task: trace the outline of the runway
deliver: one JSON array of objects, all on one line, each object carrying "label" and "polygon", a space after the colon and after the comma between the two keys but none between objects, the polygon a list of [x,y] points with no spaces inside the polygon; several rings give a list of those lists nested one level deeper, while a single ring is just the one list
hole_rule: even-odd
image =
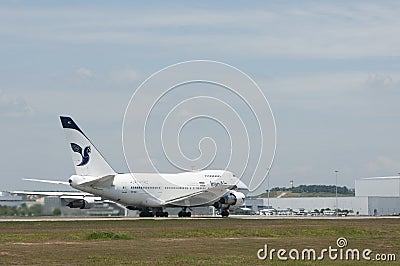
[{"label": "runway", "polygon": [[108,221],[151,220],[180,220],[209,219],[232,219],[255,220],[340,220],[363,219],[400,219],[400,216],[348,216],[344,217],[326,216],[270,216],[248,215],[232,215],[227,218],[223,218],[219,216],[197,216],[181,218],[176,216],[166,217],[138,217],[134,216],[120,217],[53,217],[49,216],[37,217],[19,217],[7,218],[9,217],[0,218],[0,223],[3,222],[56,222],[60,221],[65,222],[72,221]]}]

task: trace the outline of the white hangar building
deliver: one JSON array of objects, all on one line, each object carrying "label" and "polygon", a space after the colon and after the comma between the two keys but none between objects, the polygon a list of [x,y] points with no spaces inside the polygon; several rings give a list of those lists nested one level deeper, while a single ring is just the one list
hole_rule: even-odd
[{"label": "white hangar building", "polygon": [[256,212],[269,206],[271,206],[276,209],[298,209],[303,208],[307,211],[311,211],[315,209],[324,209],[328,208],[333,209],[337,208],[342,209],[352,210],[354,214],[376,216],[400,214],[400,176],[390,176],[388,177],[380,177],[360,178],[355,180],[355,197],[337,197],[337,207],[336,204],[336,197],[317,197],[283,198],[255,198],[246,200],[246,206]]}]

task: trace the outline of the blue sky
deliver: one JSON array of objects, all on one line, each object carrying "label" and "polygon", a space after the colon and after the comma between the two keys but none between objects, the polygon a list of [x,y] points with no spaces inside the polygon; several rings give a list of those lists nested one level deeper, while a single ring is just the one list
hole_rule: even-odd
[{"label": "blue sky", "polygon": [[66,180],[73,171],[73,166],[58,118],[60,114],[70,114],[87,133],[113,166],[120,171],[126,170],[121,141],[123,113],[133,92],[149,75],[171,64],[192,59],[207,59],[225,62],[245,71],[258,83],[268,99],[275,116],[277,128],[277,148],[275,162],[270,174],[270,186],[289,186],[289,180],[293,179],[295,184],[334,184],[334,170],[339,170],[339,184],[353,187],[355,178],[372,176],[395,175],[400,171],[400,163],[398,135],[400,117],[397,104],[400,97],[400,16],[400,4],[396,1],[362,1],[312,2],[230,1],[174,2],[154,1],[149,4],[126,1],[55,2],[41,1],[2,1],[0,5],[0,113],[2,148],[0,170],[1,190],[18,189],[48,189],[53,187],[22,182],[21,177]]}]

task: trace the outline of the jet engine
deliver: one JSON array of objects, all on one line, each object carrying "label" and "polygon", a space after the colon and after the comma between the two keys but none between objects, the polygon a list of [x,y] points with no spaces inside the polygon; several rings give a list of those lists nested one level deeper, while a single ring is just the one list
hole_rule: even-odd
[{"label": "jet engine", "polygon": [[79,199],[71,201],[65,206],[72,208],[89,209],[93,207],[95,202],[95,199],[93,198],[87,197],[83,199]]},{"label": "jet engine", "polygon": [[241,192],[230,190],[226,195],[220,198],[218,202],[215,202],[213,206],[219,209],[235,209],[239,206],[243,204],[245,201],[245,195]]}]

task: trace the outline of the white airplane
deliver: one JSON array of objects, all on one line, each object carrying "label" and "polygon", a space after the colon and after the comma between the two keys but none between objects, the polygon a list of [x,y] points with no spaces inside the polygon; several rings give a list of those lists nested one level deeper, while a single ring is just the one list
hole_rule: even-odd
[{"label": "white airplane", "polygon": [[131,210],[140,210],[140,217],[168,217],[168,212],[164,212],[166,207],[178,207],[182,209],[177,216],[181,217],[191,217],[191,212],[186,210],[192,207],[209,206],[214,206],[224,218],[229,216],[229,212],[244,204],[245,195],[248,191],[248,187],[229,171],[221,170],[206,170],[180,173],[176,174],[144,173],[132,173],[120,174],[114,171],[90,140],[70,117],[60,116],[61,121],[72,155],[76,174],[71,176],[67,182],[49,180],[25,179],[32,181],[61,184],[66,184],[85,193],[31,193],[46,195],[58,195],[67,202],[70,208],[90,209],[99,200],[109,200],[125,206]]}]

